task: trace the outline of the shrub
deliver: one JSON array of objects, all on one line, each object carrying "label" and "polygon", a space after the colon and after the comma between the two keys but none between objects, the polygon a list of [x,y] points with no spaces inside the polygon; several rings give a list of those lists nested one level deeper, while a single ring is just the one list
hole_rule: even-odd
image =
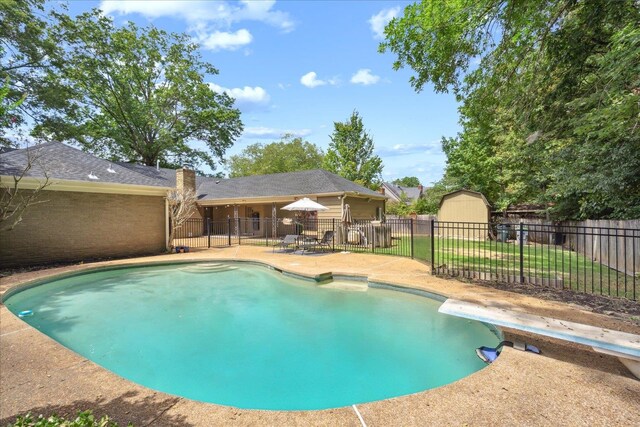
[{"label": "shrub", "polygon": [[41,415],[40,414],[36,420],[30,413],[24,416],[19,416],[16,420],[14,424],[9,424],[9,427],[118,427],[117,423],[113,422],[107,415],[98,420],[94,417],[91,411],[78,412],[77,416],[72,420],[67,420],[54,414],[48,417]]}]

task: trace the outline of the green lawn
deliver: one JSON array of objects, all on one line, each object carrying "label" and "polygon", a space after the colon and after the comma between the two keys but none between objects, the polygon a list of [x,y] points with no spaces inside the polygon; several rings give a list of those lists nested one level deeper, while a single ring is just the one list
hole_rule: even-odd
[{"label": "green lawn", "polygon": [[[576,252],[552,245],[531,244],[523,246],[523,275],[527,282],[549,285],[555,287],[634,299],[634,278],[599,263],[595,262]],[[447,238],[435,238],[435,266],[459,274],[485,273],[476,276],[489,280],[520,280],[520,246],[516,243],[505,243],[493,241],[481,241]],[[431,262],[431,239],[427,236],[414,236],[413,253],[415,259]],[[410,237],[394,240],[391,248],[375,248],[375,253],[405,256],[411,256],[411,246]],[[635,278],[635,298],[640,292],[640,278]],[[371,248],[348,248],[353,252],[371,252]]]},{"label": "green lawn", "polygon": [[[531,244],[523,246],[522,261],[522,274],[529,283],[541,283],[560,288],[629,298],[634,299],[634,277],[620,272],[592,260],[576,252],[553,245]],[[503,281],[508,276],[517,280],[520,275],[520,246],[516,243],[505,243],[493,241],[478,241],[448,238],[435,238],[435,266],[460,271],[487,273],[493,276],[501,276]],[[640,280],[635,277],[635,297],[640,291]],[[425,238],[421,245],[430,251],[430,240]]]}]

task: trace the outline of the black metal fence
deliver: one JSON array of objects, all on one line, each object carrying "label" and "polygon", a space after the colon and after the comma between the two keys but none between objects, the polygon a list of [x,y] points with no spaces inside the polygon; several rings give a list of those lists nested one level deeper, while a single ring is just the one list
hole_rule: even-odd
[{"label": "black metal fence", "polygon": [[613,228],[521,223],[517,224],[464,223],[434,221],[432,245],[433,262],[432,267],[434,274],[460,277],[477,280],[507,283],[524,283],[637,300],[640,286],[640,230]]},{"label": "black metal fence", "polygon": [[434,274],[475,280],[508,283],[523,283],[638,300],[640,289],[640,229],[630,229],[530,223],[508,224],[450,222],[428,220],[390,219],[383,221],[357,220],[347,224],[337,219],[323,219],[303,221],[263,218],[237,218],[224,220],[189,219],[177,232],[174,244],[201,248],[237,245],[251,245],[275,247],[285,235],[296,235],[303,239],[321,239],[329,230],[334,234],[328,245],[332,251],[361,252],[409,257],[430,263]]},{"label": "black metal fence", "polygon": [[328,230],[334,234],[330,242],[331,251],[365,252],[426,259],[427,253],[414,246],[416,239],[428,240],[428,236],[424,234],[430,230],[428,221],[421,224],[411,219],[403,219],[389,220],[384,223],[366,220],[355,220],[348,225],[337,219],[321,219],[302,221],[283,219],[230,218],[226,220],[211,220],[189,219],[176,231],[175,246],[185,246],[205,248],[211,247],[237,245],[275,246],[285,235],[298,235],[302,239],[321,239]]}]

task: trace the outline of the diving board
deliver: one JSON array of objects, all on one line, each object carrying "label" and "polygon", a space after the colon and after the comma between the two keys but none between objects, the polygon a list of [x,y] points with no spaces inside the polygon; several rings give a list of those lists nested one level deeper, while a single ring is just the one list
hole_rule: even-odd
[{"label": "diving board", "polygon": [[640,335],[606,329],[598,327],[519,312],[502,308],[493,308],[453,299],[448,299],[438,308],[441,313],[479,321],[495,325],[586,345],[592,347],[595,351],[617,357],[632,372],[635,377],[640,379]]}]

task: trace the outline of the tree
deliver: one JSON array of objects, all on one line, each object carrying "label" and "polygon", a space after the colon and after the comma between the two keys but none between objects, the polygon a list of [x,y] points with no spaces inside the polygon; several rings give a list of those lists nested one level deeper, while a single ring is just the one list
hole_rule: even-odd
[{"label": "tree", "polygon": [[411,206],[406,204],[404,201],[391,201],[386,204],[386,210],[385,208],[387,214],[392,215],[405,216],[412,212]]},{"label": "tree", "polygon": [[229,157],[229,177],[236,177],[297,171],[315,169],[322,164],[324,154],[317,146],[301,138],[290,135],[284,135],[280,141],[270,143],[265,145],[261,144],[253,144],[244,149],[241,154]]},{"label": "tree", "polygon": [[383,166],[381,158],[373,154],[374,148],[373,140],[364,129],[363,122],[358,112],[354,110],[350,118],[344,122],[334,122],[334,132],[330,137],[331,141],[322,166],[327,170],[337,174],[349,180],[376,190],[380,185]]},{"label": "tree", "polygon": [[409,187],[417,187],[421,185],[419,179],[416,177],[413,176],[409,177],[404,177],[393,181],[393,184],[400,186]]},{"label": "tree", "polygon": [[[0,89],[0,128],[9,128],[15,125],[17,118],[14,111],[19,108],[24,101],[24,96],[20,99],[13,101],[9,99],[10,88],[9,81],[8,76],[4,85]],[[2,144],[6,146],[10,144]]]},{"label": "tree", "polygon": [[[38,151],[31,148],[25,149],[26,165],[20,169],[19,173],[13,176],[11,183],[4,182],[0,176],[0,232],[6,232],[14,229],[16,225],[22,221],[22,216],[29,207],[47,201],[41,199],[42,192],[51,184],[45,169],[39,163],[39,155]],[[20,189],[22,180],[25,178],[34,165],[38,165],[41,170],[44,171],[44,178],[39,180],[33,189]]]},{"label": "tree", "polygon": [[628,218],[640,215],[640,179],[636,172],[640,164],[640,94],[638,76],[640,72],[640,8],[634,0],[577,2],[572,0],[548,1],[483,0],[451,2],[424,2],[406,7],[403,18],[393,20],[385,30],[386,39],[379,48],[398,54],[393,68],[411,67],[416,73],[409,81],[418,92],[429,82],[440,92],[453,91],[460,102],[462,132],[454,138],[444,138],[442,147],[447,155],[447,174],[458,179],[465,187],[484,192],[496,207],[503,208],[515,203],[546,203],[555,218]]},{"label": "tree", "polygon": [[[84,149],[97,155],[115,160],[135,161],[154,166],[158,160],[167,167],[183,166],[194,167],[203,162],[215,170],[215,158],[220,159],[243,130],[239,110],[233,108],[233,100],[228,95],[214,92],[205,81],[205,76],[217,74],[217,70],[211,65],[202,61],[196,44],[185,34],[170,34],[152,27],[140,28],[130,22],[123,27],[116,27],[111,19],[95,9],[73,19],[63,14],[53,13],[58,22],[53,31],[54,37],[64,43],[64,61],[50,71],[47,78],[67,88],[66,96],[69,100],[61,114],[50,117],[35,129],[39,134],[52,134],[59,139],[77,143]],[[206,149],[196,148],[193,143],[197,141],[203,142]]]},{"label": "tree", "polygon": [[0,4],[0,80],[8,83],[5,94],[8,103],[19,103],[19,108],[12,112],[11,121],[0,124],[0,146],[13,146],[17,145],[4,133],[10,128],[16,128],[27,122],[39,122],[49,109],[59,106],[63,98],[62,91],[54,87],[46,79],[46,69],[58,60],[61,52],[56,40],[50,37],[48,21],[45,17],[44,0],[4,0]]},{"label": "tree", "polygon": [[186,220],[190,218],[196,208],[197,197],[194,191],[190,190],[182,190],[174,189],[167,192],[166,199],[168,203],[169,217],[171,226],[168,241],[167,251],[171,251],[174,242],[176,231],[180,229],[186,221]]}]

